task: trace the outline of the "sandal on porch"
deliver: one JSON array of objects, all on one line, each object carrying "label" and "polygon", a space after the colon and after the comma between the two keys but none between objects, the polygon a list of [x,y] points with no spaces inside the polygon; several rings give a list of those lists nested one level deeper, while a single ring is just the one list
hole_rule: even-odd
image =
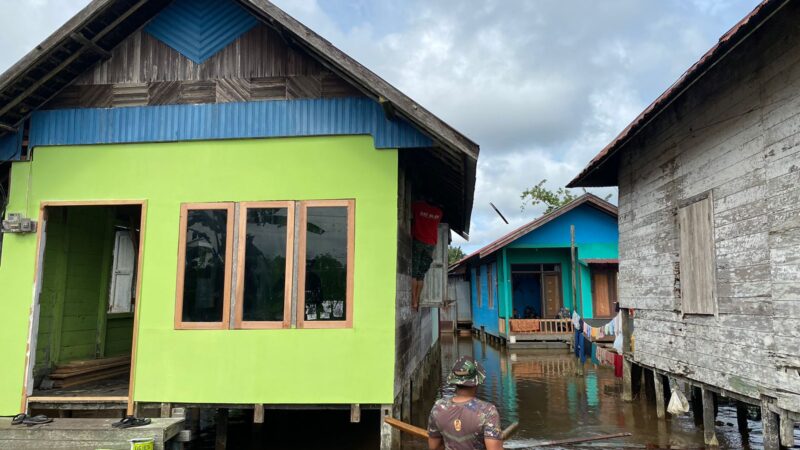
[{"label": "sandal on porch", "polygon": [[53,419],[43,415],[30,416],[23,413],[24,414],[19,414],[12,419],[12,425],[17,425],[24,424],[28,427],[53,422]]},{"label": "sandal on porch", "polygon": [[125,428],[138,427],[147,425],[151,423],[151,419],[147,418],[137,418],[134,416],[127,416],[118,422],[113,423],[111,427],[118,428]]}]

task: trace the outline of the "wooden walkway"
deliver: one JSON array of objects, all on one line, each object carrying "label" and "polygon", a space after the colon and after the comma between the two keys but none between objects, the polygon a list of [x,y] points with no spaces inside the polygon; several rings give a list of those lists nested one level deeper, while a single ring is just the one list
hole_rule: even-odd
[{"label": "wooden walkway", "polygon": [[167,443],[181,431],[184,425],[184,418],[174,418],[152,419],[152,423],[146,426],[126,429],[116,429],[111,426],[120,419],[98,419],[68,418],[56,419],[51,423],[29,427],[24,425],[11,425],[11,418],[0,418],[0,448],[6,450],[45,450],[68,449],[73,450],[120,449],[130,449],[129,440],[136,438],[155,438],[155,450],[169,450]]}]

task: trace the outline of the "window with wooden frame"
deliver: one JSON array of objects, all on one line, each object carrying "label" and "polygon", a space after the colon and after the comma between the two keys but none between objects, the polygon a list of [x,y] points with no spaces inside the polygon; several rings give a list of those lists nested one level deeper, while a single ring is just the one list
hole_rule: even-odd
[{"label": "window with wooden frame", "polygon": [[488,306],[489,310],[494,309],[494,295],[496,291],[496,287],[495,282],[496,277],[494,271],[495,267],[494,263],[488,265],[487,275],[488,295]]},{"label": "window with wooden frame", "polygon": [[243,329],[288,328],[291,323],[292,272],[294,241],[294,202],[251,202],[241,203],[239,207],[235,315],[235,327]]},{"label": "window with wooden frame", "polygon": [[716,289],[715,272],[716,268],[714,242],[712,200],[710,192],[690,200],[678,209],[678,217],[680,241],[680,271],[681,301],[683,314],[696,314],[713,315],[717,313]]},{"label": "window with wooden frame", "polygon": [[354,202],[350,200],[329,200],[299,202],[298,261],[297,269],[298,279],[297,328],[346,328],[352,326],[353,316],[353,273],[355,232],[354,227]]},{"label": "window with wooden frame", "polygon": [[231,274],[233,246],[234,203],[198,203],[196,204],[185,204],[181,206],[179,243],[177,293],[175,319],[175,329],[226,329],[229,324]]}]

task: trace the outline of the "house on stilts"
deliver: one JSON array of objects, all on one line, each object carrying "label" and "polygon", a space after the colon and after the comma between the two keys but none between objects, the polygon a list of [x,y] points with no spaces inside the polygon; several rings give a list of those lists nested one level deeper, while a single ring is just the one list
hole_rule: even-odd
[{"label": "house on stilts", "polygon": [[[695,391],[695,415],[702,411],[706,443],[715,444],[715,397],[724,396],[740,401],[740,427],[747,427],[745,404],[760,406],[766,450],[796,444],[792,434],[800,416],[800,235],[800,55],[800,1],[766,0],[754,9],[590,162],[569,187],[619,186],[619,297],[624,317],[626,359],[624,397],[631,399],[631,380],[640,368],[653,375],[657,388],[665,383],[664,376],[690,384]],[[663,390],[656,388],[659,415],[663,418]]]},{"label": "house on stilts", "polygon": [[575,310],[587,323],[606,322],[616,314],[617,252],[617,208],[612,204],[588,192],[567,204],[536,219],[481,248],[450,267],[451,274],[463,272],[469,280],[473,329],[495,338],[513,343],[563,341],[569,340],[573,332],[571,313]]},{"label": "house on stilts", "polygon": [[[468,235],[479,146],[267,0],[95,0],[0,77],[0,192],[8,192],[0,266],[0,415],[48,409],[122,409],[131,413],[157,408],[169,415],[169,406],[227,408],[339,408],[351,410],[355,421],[361,408],[381,409],[383,415],[408,418],[408,402],[427,377],[438,375],[438,309],[411,310],[411,202],[422,197],[442,207],[443,219],[437,255],[445,255],[450,232]],[[423,299],[431,307],[446,294],[446,260],[429,272]],[[383,449],[392,446],[392,433],[381,424]],[[80,389],[81,405],[72,390]]]}]

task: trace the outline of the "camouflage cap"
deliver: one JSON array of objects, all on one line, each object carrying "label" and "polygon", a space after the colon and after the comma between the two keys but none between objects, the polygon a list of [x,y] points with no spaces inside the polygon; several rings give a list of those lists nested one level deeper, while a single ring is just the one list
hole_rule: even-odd
[{"label": "camouflage cap", "polygon": [[471,357],[469,356],[462,356],[455,363],[450,374],[447,379],[447,384],[472,387],[477,386],[483,383],[486,377],[485,371],[482,365]]}]

